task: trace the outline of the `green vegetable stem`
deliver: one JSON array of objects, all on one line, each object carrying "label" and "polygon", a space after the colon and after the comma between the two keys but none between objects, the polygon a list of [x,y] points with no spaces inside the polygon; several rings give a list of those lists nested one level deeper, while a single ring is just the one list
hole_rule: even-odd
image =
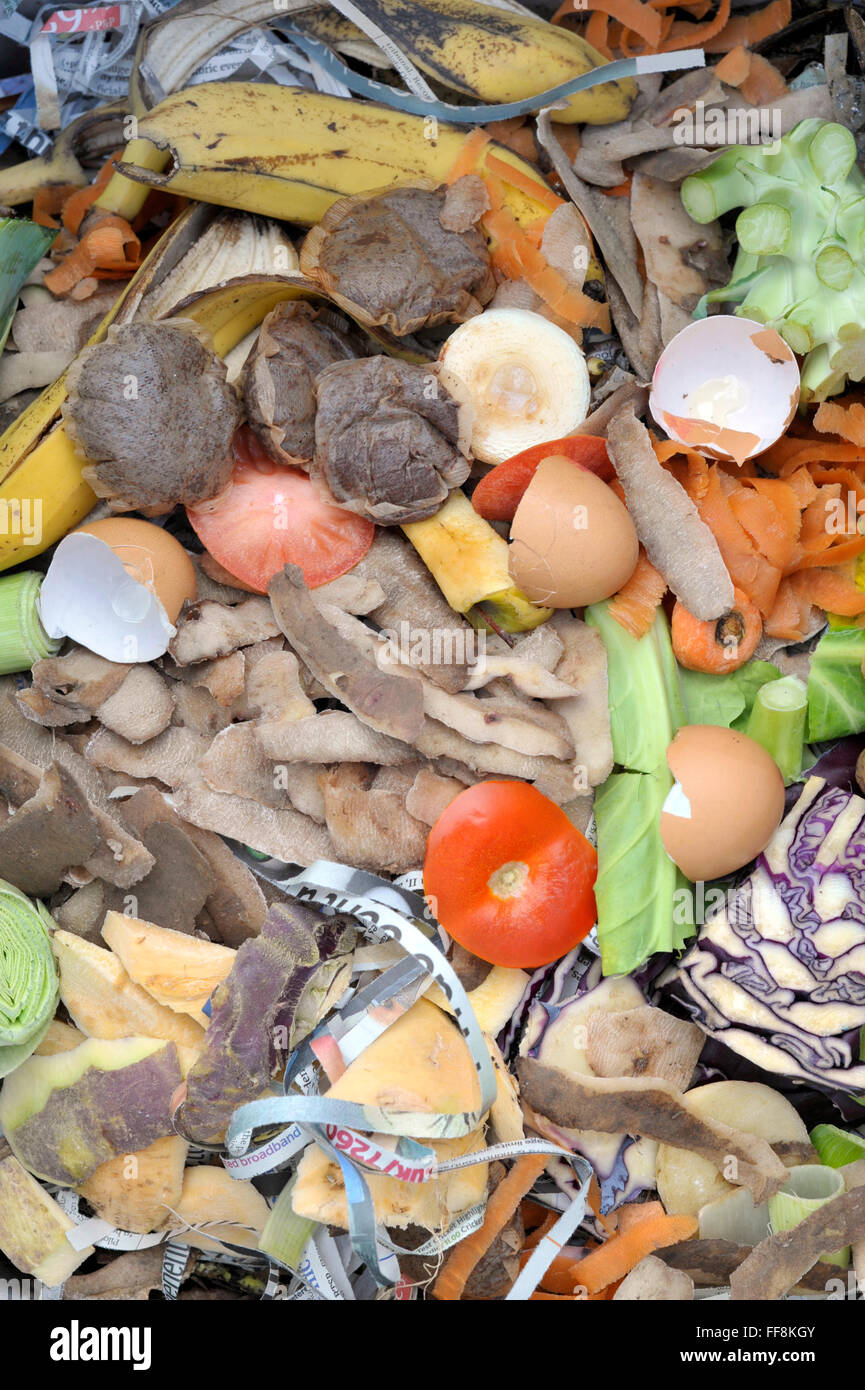
[{"label": "green vegetable stem", "polygon": [[747,734],[762,746],[778,764],[787,785],[800,780],[802,770],[807,704],[806,685],[794,675],[766,683],[758,690],[747,728]]}]

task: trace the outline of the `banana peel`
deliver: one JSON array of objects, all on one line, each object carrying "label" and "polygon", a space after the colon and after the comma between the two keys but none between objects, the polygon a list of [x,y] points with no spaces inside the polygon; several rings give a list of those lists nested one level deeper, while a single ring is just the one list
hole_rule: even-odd
[{"label": "banana peel", "polygon": [[[102,342],[111,324],[132,322],[150,288],[158,286],[189,250],[215,215],[214,203],[311,226],[337,198],[402,183],[444,182],[467,137],[464,129],[438,124],[433,130],[422,117],[307,90],[261,84],[205,83],[165,99],[139,122],[133,150],[145,142],[171,159],[168,171],[121,163],[122,174],[143,184],[189,194],[196,201],[173,222],[123,290],[89,342]],[[81,475],[82,463],[59,417],[67,394],[65,373],[36,399],[0,438],[0,571],[33,558],[54,544],[83,520],[98,500]],[[218,355],[225,357],[281,300],[297,297],[329,302],[319,289],[297,275],[252,275],[189,295],[170,310],[199,322],[211,332]],[[508,148],[492,142],[480,153],[480,168],[489,152],[539,187],[538,201],[513,185],[505,185],[506,206],[519,224],[527,227],[549,213],[549,187],[538,171]],[[513,613],[508,581],[496,586],[495,621],[519,631],[536,613]],[[429,357],[413,340],[398,341],[379,328],[371,334],[386,352],[415,362]],[[15,533],[13,520],[25,498],[41,517],[38,543]],[[201,130],[214,131],[214,140],[202,141]]]},{"label": "banana peel", "polygon": [[[336,199],[427,179],[439,184],[445,181],[468,137],[465,129],[380,106],[298,88],[239,82],[204,83],[169,96],[138,122],[137,137],[170,154],[169,167],[163,172],[123,159],[116,168],[128,179],[205,202],[213,202],[307,226],[316,224]],[[490,152],[539,189],[538,200],[506,183],[504,203],[521,226],[528,226],[549,213],[549,187],[537,169],[508,148],[492,141],[479,156],[480,170]]]},{"label": "banana peel", "polygon": [[[14,516],[24,498],[41,518],[37,544],[0,526],[0,571],[29,560],[54,544],[82,521],[98,500],[82,476],[83,461],[76,451],[59,416],[67,395],[65,372],[31,404],[0,439],[0,520]],[[216,353],[224,358],[282,300],[301,298],[330,303],[318,288],[298,275],[274,276],[250,275],[196,292],[177,303],[170,313],[192,319],[211,333]],[[167,231],[93,334],[90,343],[102,342],[111,324],[133,322],[148,289],[158,286],[193,243],[215,211],[206,205],[197,205],[186,210]],[[378,340],[389,350],[398,350],[397,341],[382,333]]]},{"label": "banana peel", "polygon": [[31,202],[40,189],[54,185],[86,186],[92,174],[82,166],[81,158],[95,162],[107,157],[125,140],[124,121],[129,109],[125,100],[117,100],[85,112],[58,133],[50,154],[29,159],[0,171],[0,206],[11,207]]},{"label": "banana peel", "polygon": [[405,524],[401,528],[431,572],[449,605],[479,630],[516,633],[530,630],[552,617],[553,610],[535,605],[514,585],[509,572],[507,542],[474,509],[462,489],[453,489],[438,513],[425,520]]},{"label": "banana peel", "polygon": [[[504,103],[525,99],[605,65],[607,59],[580,35],[525,12],[516,13],[474,0],[365,0],[363,11],[420,70],[451,91],[481,102]],[[634,79],[607,82],[567,98],[567,104],[550,112],[554,122],[604,125],[626,119],[638,91]],[[300,12],[294,21],[298,29],[333,47],[365,41],[367,36],[331,7]]]}]

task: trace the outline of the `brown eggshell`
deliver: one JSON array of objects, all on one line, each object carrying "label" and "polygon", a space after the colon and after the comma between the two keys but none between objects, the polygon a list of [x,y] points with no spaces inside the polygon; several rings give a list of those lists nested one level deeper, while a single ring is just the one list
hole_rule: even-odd
[{"label": "brown eggshell", "polygon": [[706,881],[726,876],[747,864],[763,851],[783,818],[785,799],[784,779],[774,759],[755,741],[741,732],[717,726],[694,725],[681,728],[667,750],[667,762],[690,805],[690,818],[663,811],[660,820],[660,836],[667,852],[690,881]]},{"label": "brown eggshell", "polygon": [[117,517],[98,521],[76,528],[99,538],[117,554],[129,574],[157,596],[170,622],[174,624],[185,599],[195,599],[197,589],[196,573],[191,560],[178,540],[161,527],[142,520],[126,517]]},{"label": "brown eggshell", "polygon": [[542,460],[519,504],[512,525],[509,558],[510,573],[516,584],[532,602],[554,608],[581,607],[609,597],[621,588],[632,575],[638,559],[639,545],[636,531],[627,509],[606,483],[564,456],[552,455]]}]

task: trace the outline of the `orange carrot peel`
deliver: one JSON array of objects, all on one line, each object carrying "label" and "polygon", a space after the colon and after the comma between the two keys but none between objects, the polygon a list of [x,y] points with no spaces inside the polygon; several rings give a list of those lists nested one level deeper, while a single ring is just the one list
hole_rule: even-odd
[{"label": "orange carrot peel", "polygon": [[446,1259],[433,1287],[433,1294],[436,1299],[447,1301],[460,1301],[471,1274],[515,1213],[521,1201],[544,1170],[549,1157],[542,1154],[527,1154],[518,1158],[513,1167],[490,1195],[481,1227],[456,1245]]},{"label": "orange carrot peel", "polygon": [[693,1238],[699,1226],[695,1217],[678,1215],[653,1215],[637,1222],[628,1229],[612,1237],[596,1250],[571,1266],[575,1290],[582,1288],[590,1295],[598,1293],[623,1278],[643,1259],[654,1251]]}]

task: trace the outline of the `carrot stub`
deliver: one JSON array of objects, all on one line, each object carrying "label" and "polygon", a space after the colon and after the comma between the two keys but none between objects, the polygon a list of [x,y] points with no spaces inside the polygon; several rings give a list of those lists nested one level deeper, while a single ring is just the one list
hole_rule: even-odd
[{"label": "carrot stub", "polygon": [[753,655],[763,631],[763,620],[760,612],[741,589],[734,588],[734,608],[720,619],[698,620],[678,600],[674,606],[671,624],[671,636],[674,653],[679,664],[688,669],[709,674],[722,675],[739,669]]}]

